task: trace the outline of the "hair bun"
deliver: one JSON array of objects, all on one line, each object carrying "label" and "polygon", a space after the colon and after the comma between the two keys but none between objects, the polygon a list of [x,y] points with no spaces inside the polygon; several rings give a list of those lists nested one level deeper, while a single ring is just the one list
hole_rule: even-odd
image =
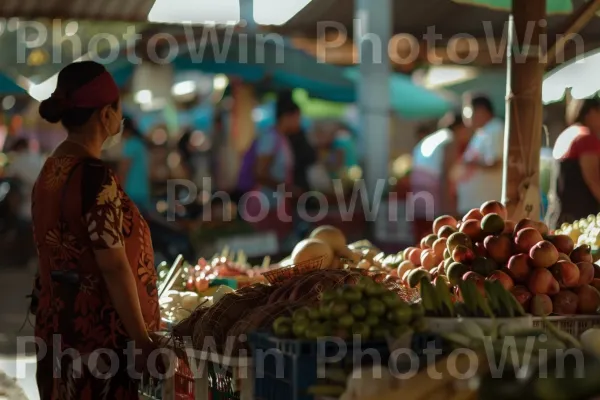
[{"label": "hair bun", "polygon": [[51,123],[56,123],[60,122],[64,115],[67,109],[67,104],[61,99],[53,96],[41,102],[39,108],[39,115],[45,120]]}]

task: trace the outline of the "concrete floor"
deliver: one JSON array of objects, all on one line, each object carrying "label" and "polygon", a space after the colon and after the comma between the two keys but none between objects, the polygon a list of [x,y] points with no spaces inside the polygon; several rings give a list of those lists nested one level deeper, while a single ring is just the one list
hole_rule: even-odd
[{"label": "concrete floor", "polygon": [[34,275],[29,269],[22,269],[0,270],[0,292],[3,301],[0,302],[0,370],[9,376],[15,378],[30,400],[38,400],[37,388],[35,382],[35,357],[26,351],[19,351],[17,344],[17,338],[32,335],[34,329],[27,323],[20,332],[26,318],[29,300],[25,297],[30,294]]}]

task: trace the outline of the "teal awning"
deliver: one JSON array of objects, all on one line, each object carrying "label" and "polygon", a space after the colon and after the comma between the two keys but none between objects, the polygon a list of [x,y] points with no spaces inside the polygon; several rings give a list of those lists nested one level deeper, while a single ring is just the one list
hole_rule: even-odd
[{"label": "teal awning", "polygon": [[11,78],[4,74],[0,73],[0,95],[6,95],[23,94],[27,92],[15,83]]},{"label": "teal awning", "polygon": [[[392,108],[402,117],[406,119],[422,119],[437,118],[442,116],[452,108],[452,104],[437,93],[419,85],[415,84],[409,76],[401,74],[393,74],[390,78],[390,99]],[[343,74],[354,81],[360,79],[360,73],[358,68],[347,68]]]}]

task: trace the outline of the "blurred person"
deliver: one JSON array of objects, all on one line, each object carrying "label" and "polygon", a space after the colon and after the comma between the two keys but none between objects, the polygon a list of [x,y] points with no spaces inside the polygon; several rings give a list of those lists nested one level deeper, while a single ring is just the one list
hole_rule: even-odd
[{"label": "blurred person", "polygon": [[310,188],[308,174],[309,169],[315,164],[317,160],[316,151],[309,142],[307,135],[304,129],[300,128],[300,130],[288,136],[294,159],[293,180],[296,187],[305,192],[310,191]]},{"label": "blurred person", "polygon": [[502,182],[502,169],[504,142],[504,122],[495,116],[493,106],[489,98],[484,96],[474,96],[465,108],[467,126],[472,129],[474,133],[465,150],[461,162],[456,171],[458,198],[458,211],[460,215],[464,215],[474,208],[478,208],[485,202],[489,200],[501,200]]},{"label": "blurred person", "polygon": [[[441,215],[457,215],[456,187],[451,175],[452,169],[460,159],[461,151],[468,143],[470,138],[470,132],[463,119],[462,112],[446,115],[439,123],[440,129],[422,139],[416,146],[412,154],[413,163],[410,177],[412,194],[417,198],[414,204],[414,226],[416,239],[420,239],[431,232],[432,220]],[[427,215],[430,211],[424,199],[419,199],[419,193],[431,194],[433,202],[431,211],[433,215]]]},{"label": "blurred person", "polygon": [[142,213],[147,213],[152,209],[150,185],[149,154],[147,141],[143,136],[134,122],[131,118],[125,118],[123,122],[123,132],[122,153],[118,165],[118,169],[120,180],[126,193]]},{"label": "blurred person", "polygon": [[600,100],[596,98],[573,101],[569,105],[567,119],[570,126],[560,134],[555,143],[552,154],[555,164],[553,170],[549,195],[549,209],[547,219],[549,226],[553,229],[559,228],[562,223],[570,223],[593,214],[600,212]]},{"label": "blurred person", "polygon": [[[277,99],[276,108],[276,122],[274,127],[260,134],[245,156],[242,165],[237,191],[246,193],[255,191],[261,194],[257,196],[250,196],[244,207],[240,207],[240,212],[243,218],[249,221],[259,215],[262,210],[269,210],[269,214],[261,221],[257,221],[256,226],[258,230],[275,229],[281,239],[291,232],[292,225],[280,220],[280,217],[293,215],[291,211],[293,203],[287,194],[291,194],[292,198],[298,198],[303,191],[294,185],[294,155],[287,137],[300,131],[300,109],[292,100],[284,96]],[[281,200],[278,191],[282,184],[287,196]]]},{"label": "blurred person", "polygon": [[[60,71],[55,92],[39,106],[39,116],[51,123],[62,123],[69,134],[45,162],[33,191],[32,217],[39,259],[39,272],[36,277],[36,289],[39,294],[35,325],[35,335],[47,345],[47,352],[38,354],[37,369],[37,383],[41,399],[91,399],[99,397],[118,399],[138,399],[138,383],[131,373],[134,366],[138,372],[148,366],[148,357],[160,346],[153,332],[159,329],[160,318],[157,291],[157,280],[149,229],[138,208],[120,186],[116,175],[100,158],[103,147],[113,146],[121,136],[123,124],[119,89],[103,65],[90,61],[71,63]],[[98,364],[87,363],[91,354],[100,349],[112,350],[118,359],[110,360],[101,355]],[[83,366],[76,380],[72,375],[77,362],[64,353],[71,348],[83,357]],[[133,361],[123,353],[131,340],[138,351]],[[103,364],[111,367],[110,378],[97,375]],[[60,335],[60,350],[53,347],[53,335]],[[54,356],[64,354],[59,360]]]},{"label": "blurred person", "polygon": [[36,180],[42,168],[43,159],[39,152],[32,151],[29,140],[24,138],[20,138],[13,144],[10,162],[6,172],[7,176],[17,179],[20,187],[21,201],[19,212],[19,217],[24,221],[31,222],[31,194]]},{"label": "blurred person", "polygon": [[334,131],[330,149],[331,153],[329,159],[328,166],[334,178],[339,178],[343,176],[345,171],[353,167],[358,166],[359,163],[355,143],[349,130],[345,127],[341,127]]}]

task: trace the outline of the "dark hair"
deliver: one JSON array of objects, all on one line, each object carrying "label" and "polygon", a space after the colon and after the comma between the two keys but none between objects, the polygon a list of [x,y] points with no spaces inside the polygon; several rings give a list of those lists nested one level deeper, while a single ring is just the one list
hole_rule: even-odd
[{"label": "dark hair", "polygon": [[450,112],[447,114],[439,121],[438,126],[441,129],[448,129],[453,130],[462,125],[465,125],[462,112],[456,111],[454,112]]},{"label": "dark hair", "polygon": [[[55,123],[62,122],[63,126],[68,129],[78,127],[84,125],[98,108],[91,108],[69,107],[64,100],[55,97],[51,97],[41,102],[39,109],[39,113],[42,118],[51,123]],[[57,90],[64,94],[68,98],[70,94],[91,81],[106,71],[104,66],[93,61],[84,61],[82,62],[76,62],[68,65],[59,72],[57,83]],[[116,108],[116,103],[112,105]]]},{"label": "dark hair", "polygon": [[489,113],[493,115],[494,113],[494,109],[493,105],[491,101],[487,96],[483,95],[478,95],[474,97],[473,97],[471,101],[471,107],[474,109],[478,108],[482,108],[486,109]]},{"label": "dark hair", "polygon": [[29,140],[25,138],[20,138],[16,140],[11,147],[11,151],[15,152],[23,149],[27,149],[29,145]]},{"label": "dark hair", "polygon": [[292,93],[289,91],[279,93],[276,105],[276,120],[280,120],[283,116],[299,112],[300,110],[299,106],[295,103],[292,97]]},{"label": "dark hair", "polygon": [[600,109],[600,100],[596,97],[579,100],[574,100],[576,103],[572,105],[573,109],[569,110],[571,115],[567,117],[570,119],[569,124],[576,123],[583,124],[586,118],[591,111],[595,109],[597,110]]}]

